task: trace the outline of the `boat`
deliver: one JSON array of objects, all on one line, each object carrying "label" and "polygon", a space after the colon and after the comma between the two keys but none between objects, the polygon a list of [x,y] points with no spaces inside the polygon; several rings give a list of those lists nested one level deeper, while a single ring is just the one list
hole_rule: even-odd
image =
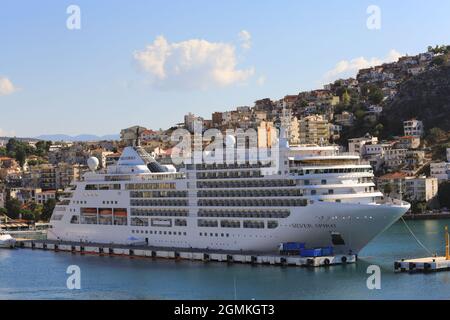
[{"label": "boat", "polygon": [[47,237],[51,240],[129,245],[130,239],[153,247],[186,248],[267,253],[277,251],[281,243],[295,242],[304,243],[309,247],[332,247],[336,254],[356,254],[374,238],[395,223],[410,207],[410,203],[385,197],[376,187],[373,181],[373,170],[369,163],[362,161],[358,154],[342,153],[338,146],[305,145],[291,146],[280,137],[276,154],[267,152],[271,160],[262,157],[256,160],[248,154],[243,157],[236,157],[223,163],[188,162],[177,168],[159,163],[137,142],[125,148],[117,163],[99,171],[96,158],[87,160],[91,171],[84,174],[81,181],[75,181],[66,191],[52,214]]},{"label": "boat", "polygon": [[0,233],[0,248],[14,248],[16,243],[16,241],[11,235],[4,233]]}]

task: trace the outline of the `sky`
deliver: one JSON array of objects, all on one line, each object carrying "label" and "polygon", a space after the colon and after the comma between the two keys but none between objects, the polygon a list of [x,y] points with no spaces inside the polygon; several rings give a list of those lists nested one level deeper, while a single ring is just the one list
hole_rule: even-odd
[{"label": "sky", "polygon": [[152,129],[167,128],[182,121],[188,111],[209,119],[212,112],[232,110],[237,106],[252,105],[255,100],[263,98],[279,99],[288,94],[295,94],[301,91],[320,88],[326,83],[339,78],[354,76],[359,68],[394,60],[400,55],[424,52],[429,45],[450,44],[450,2],[446,0],[404,0],[388,1],[343,0],[339,1],[265,0],[188,0],[74,0],[70,1],[60,0],[0,0],[0,134],[33,137],[45,134],[117,134],[123,128],[138,124]]}]

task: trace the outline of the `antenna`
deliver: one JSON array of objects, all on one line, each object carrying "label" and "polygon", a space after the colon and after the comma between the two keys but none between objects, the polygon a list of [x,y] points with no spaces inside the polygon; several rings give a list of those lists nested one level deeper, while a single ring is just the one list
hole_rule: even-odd
[{"label": "antenna", "polygon": [[136,130],[136,137],[135,146],[140,146],[140,142],[139,133],[140,130],[138,129],[140,129],[139,126],[138,126]]}]

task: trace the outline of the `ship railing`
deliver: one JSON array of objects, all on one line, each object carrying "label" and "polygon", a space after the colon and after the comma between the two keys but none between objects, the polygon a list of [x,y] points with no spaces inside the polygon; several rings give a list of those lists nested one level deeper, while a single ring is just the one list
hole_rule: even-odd
[{"label": "ship railing", "polygon": [[409,203],[407,202],[402,200],[389,197],[385,197],[387,196],[381,198],[376,201],[376,204],[395,205],[406,205]]}]

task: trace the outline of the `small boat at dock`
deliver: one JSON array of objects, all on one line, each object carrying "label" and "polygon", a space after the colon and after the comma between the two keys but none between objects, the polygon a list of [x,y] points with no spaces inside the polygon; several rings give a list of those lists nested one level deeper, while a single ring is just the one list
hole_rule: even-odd
[{"label": "small boat at dock", "polygon": [[0,248],[14,248],[16,243],[16,241],[12,236],[8,234],[0,233]]}]

